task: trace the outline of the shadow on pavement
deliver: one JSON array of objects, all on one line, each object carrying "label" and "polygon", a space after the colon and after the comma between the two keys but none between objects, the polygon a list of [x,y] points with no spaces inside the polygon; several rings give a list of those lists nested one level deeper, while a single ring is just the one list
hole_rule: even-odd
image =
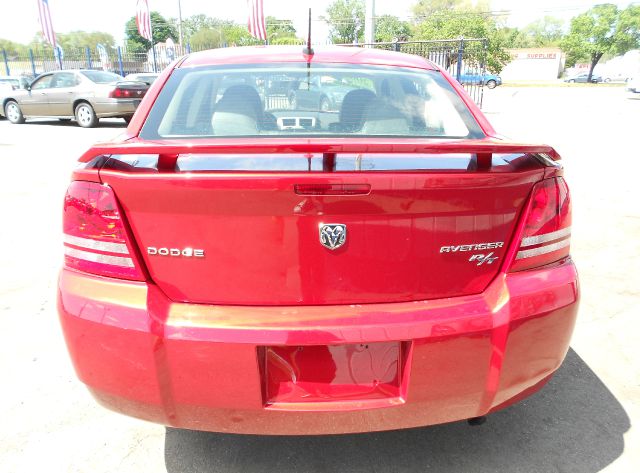
[{"label": "shadow on pavement", "polygon": [[550,472],[555,471],[588,473],[599,471],[621,455],[624,449],[623,433],[630,428],[630,420],[620,403],[574,351],[570,350],[562,367],[543,390],[529,399],[489,417],[484,425],[472,428],[465,422],[408,430],[354,435],[299,437],[271,437],[218,434],[167,428],[165,443],[165,462],[168,473],[218,472],[319,472],[456,471]]}]

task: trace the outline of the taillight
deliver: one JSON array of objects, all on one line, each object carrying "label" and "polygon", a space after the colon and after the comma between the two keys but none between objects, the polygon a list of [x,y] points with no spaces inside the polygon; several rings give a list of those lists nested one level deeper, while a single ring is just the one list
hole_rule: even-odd
[{"label": "taillight", "polygon": [[109,98],[142,98],[145,94],[146,90],[142,89],[128,89],[116,87],[109,92]]},{"label": "taillight", "polygon": [[571,224],[571,206],[569,190],[563,178],[558,177],[544,180],[534,186],[527,210],[524,216],[525,220],[519,248],[515,258],[509,271],[518,271],[538,267],[555,262],[569,256]]},{"label": "taillight", "polygon": [[75,181],[69,187],[64,200],[63,222],[65,261],[66,267],[99,275],[134,280],[145,280],[129,239],[114,193],[110,187],[93,182]]}]

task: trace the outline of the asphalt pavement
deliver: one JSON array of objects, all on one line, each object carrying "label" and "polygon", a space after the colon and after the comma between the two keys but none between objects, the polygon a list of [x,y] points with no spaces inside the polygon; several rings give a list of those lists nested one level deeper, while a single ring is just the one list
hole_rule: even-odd
[{"label": "asphalt pavement", "polygon": [[62,199],[77,157],[93,142],[110,138],[125,130],[122,120],[103,120],[97,129],[80,129],[73,124],[45,120],[16,126],[0,119],[0,374],[0,473],[46,472],[172,472],[412,472],[435,471],[462,472],[640,472],[640,312],[638,308],[640,285],[640,128],[640,98],[629,98],[621,88],[567,88],[545,87],[501,87],[485,92],[485,111],[500,133],[524,141],[542,141],[554,145],[563,156],[574,205],[572,252],[580,270],[582,297],[579,319],[567,360],[545,389],[523,402],[490,416],[484,425],[472,427],[463,422],[409,430],[343,436],[271,437],[219,434],[172,429],[115,414],[98,406],[75,376],[65,348],[55,309],[56,274],[62,259],[61,222]]}]

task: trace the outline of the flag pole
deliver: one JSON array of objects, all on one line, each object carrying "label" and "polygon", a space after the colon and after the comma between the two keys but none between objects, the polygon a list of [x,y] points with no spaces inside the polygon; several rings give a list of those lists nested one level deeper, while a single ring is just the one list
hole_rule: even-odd
[{"label": "flag pole", "polygon": [[57,60],[58,61],[59,69],[62,70],[63,68],[62,62],[62,58],[60,52],[59,48],[58,50],[57,40],[54,32],[54,40],[53,44],[54,56]]},{"label": "flag pole", "polygon": [[152,49],[153,61],[154,69],[154,73],[158,72],[157,63],[156,51],[155,46],[153,39],[153,29],[151,11],[149,6],[149,28],[150,32]]},{"label": "flag pole", "polygon": [[181,4],[181,0],[178,0],[178,5],[179,21],[178,25],[179,29],[179,43],[180,41],[181,54],[183,54],[183,38],[182,19]]}]

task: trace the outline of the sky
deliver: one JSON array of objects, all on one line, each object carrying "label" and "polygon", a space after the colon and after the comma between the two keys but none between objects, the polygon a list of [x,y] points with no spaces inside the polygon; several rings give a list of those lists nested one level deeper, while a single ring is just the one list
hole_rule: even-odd
[{"label": "sky", "polygon": [[[112,34],[119,45],[123,43],[125,22],[135,14],[136,0],[49,0],[53,24],[57,34],[75,30],[102,31]],[[492,11],[508,12],[507,23],[511,26],[521,27],[538,18],[548,15],[559,17],[567,22],[574,16],[604,0],[491,0]],[[264,0],[265,15],[292,20],[299,34],[306,31],[308,8],[312,8],[314,42],[327,37],[328,27],[319,18],[333,0]],[[11,4],[11,21],[3,21],[0,30],[0,38],[27,44],[39,30],[37,10],[37,0],[0,0]],[[245,24],[247,16],[247,0],[181,0],[183,18],[200,13]],[[391,14],[407,20],[411,17],[411,7],[417,0],[375,0],[376,15]],[[148,0],[151,10],[159,11],[165,17],[178,17],[178,0]],[[627,0],[607,0],[622,7],[634,2]]]}]

